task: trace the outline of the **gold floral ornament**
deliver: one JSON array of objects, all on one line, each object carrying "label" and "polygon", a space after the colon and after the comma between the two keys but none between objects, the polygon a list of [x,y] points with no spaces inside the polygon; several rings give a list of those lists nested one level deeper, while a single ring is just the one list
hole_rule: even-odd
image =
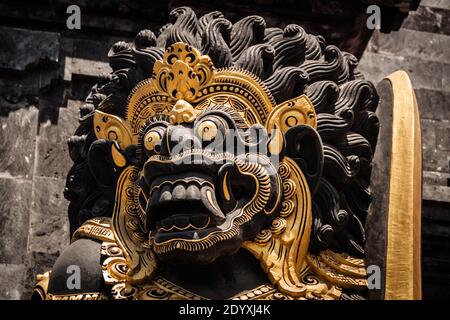
[{"label": "gold floral ornament", "polygon": [[213,77],[213,66],[211,60],[208,56],[202,56],[198,50],[186,44],[178,42],[169,47],[166,51],[163,57],[163,61],[156,61],[153,70],[153,76],[156,80],[156,84],[159,90],[167,93],[172,99],[177,100],[182,99],[186,101],[194,101],[200,88],[210,83]]}]

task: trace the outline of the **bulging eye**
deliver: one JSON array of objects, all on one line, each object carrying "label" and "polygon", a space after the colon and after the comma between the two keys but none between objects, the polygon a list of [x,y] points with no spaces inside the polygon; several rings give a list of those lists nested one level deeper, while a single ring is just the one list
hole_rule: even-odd
[{"label": "bulging eye", "polygon": [[218,131],[218,127],[217,126],[213,121],[209,120],[205,120],[198,126],[197,133],[201,140],[206,142],[211,141],[216,137]]},{"label": "bulging eye", "polygon": [[146,150],[151,151],[159,151],[154,149],[161,140],[161,136],[159,132],[152,130],[148,132],[147,132],[144,137],[144,146]]}]

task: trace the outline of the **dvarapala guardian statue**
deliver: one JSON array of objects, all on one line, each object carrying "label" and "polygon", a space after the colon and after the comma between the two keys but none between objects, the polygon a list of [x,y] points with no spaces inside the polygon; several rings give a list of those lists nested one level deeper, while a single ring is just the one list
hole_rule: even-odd
[{"label": "dvarapala guardian statue", "polygon": [[[375,112],[379,101],[376,90],[357,70],[357,58],[326,43],[323,37],[307,34],[299,25],[289,25],[284,28],[268,28],[260,16],[249,16],[233,24],[216,11],[198,18],[190,8],[182,7],[170,12],[170,23],[163,27],[157,36],[150,30],[140,31],[133,43],[117,42],[108,54],[113,72],[101,79],[93,88],[80,112],[80,125],[69,141],[70,155],[74,163],[68,175],[65,195],[70,201],[69,214],[72,244],[62,253],[51,272],[40,276],[33,296],[48,299],[357,299],[366,297],[367,284],[365,262],[365,223],[371,201],[370,183],[373,153],[377,142],[379,123]],[[67,267],[79,266],[81,283],[79,288],[69,289]]]}]

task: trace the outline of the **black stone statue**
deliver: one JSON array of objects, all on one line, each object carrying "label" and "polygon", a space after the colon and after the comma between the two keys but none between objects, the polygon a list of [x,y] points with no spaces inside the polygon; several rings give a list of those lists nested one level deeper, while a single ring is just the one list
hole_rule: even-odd
[{"label": "black stone statue", "polygon": [[[198,18],[190,8],[182,7],[171,11],[169,23],[162,28],[157,36],[150,30],[140,31],[133,43],[121,42],[114,44],[108,55],[113,72],[97,82],[80,110],[80,126],[69,140],[70,156],[74,163],[67,177],[65,196],[70,202],[69,212],[71,244],[59,257],[51,272],[39,276],[33,297],[43,299],[319,299],[420,298],[420,267],[417,263],[417,239],[411,236],[419,226],[416,218],[421,208],[404,204],[418,197],[417,159],[420,155],[420,131],[413,91],[404,73],[396,73],[380,84],[379,91],[357,71],[357,58],[326,43],[323,37],[307,34],[299,25],[289,25],[283,29],[266,27],[264,19],[258,16],[249,16],[233,24],[219,12],[212,12]],[[398,287],[395,282],[400,272],[411,286]],[[76,283],[69,268],[78,271],[80,282]],[[403,196],[395,198],[400,189]]]}]

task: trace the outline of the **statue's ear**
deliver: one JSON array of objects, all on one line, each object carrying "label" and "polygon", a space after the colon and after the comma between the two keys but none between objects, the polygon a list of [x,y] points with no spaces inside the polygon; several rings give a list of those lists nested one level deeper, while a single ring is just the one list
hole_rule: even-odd
[{"label": "statue's ear", "polygon": [[127,165],[127,159],[125,155],[125,151],[137,143],[137,137],[133,135],[126,120],[114,115],[109,114],[96,110],[94,114],[93,121],[94,129],[97,139],[91,146],[88,155],[89,166],[91,171],[98,183],[104,186],[112,186],[119,171]]},{"label": "statue's ear", "polygon": [[96,110],[94,114],[94,129],[97,139],[103,139],[117,142],[122,150],[125,150],[128,146],[133,144],[137,144],[137,136],[132,134],[132,132],[126,120],[114,115],[108,114],[98,110]]},{"label": "statue's ear", "polygon": [[285,134],[290,128],[301,124],[308,125],[314,128],[317,126],[317,119],[314,107],[306,95],[302,95],[300,96],[286,101],[276,106],[268,116],[265,125],[266,128],[269,133],[276,128],[280,129]]},{"label": "statue's ear", "polygon": [[[323,163],[323,152],[321,139],[315,129],[317,125],[317,119],[314,107],[306,95],[302,95],[284,102],[275,107],[273,111],[268,116],[265,127],[270,132],[274,132],[274,129],[279,129],[284,135],[285,145],[284,155],[290,157],[299,165],[306,177],[312,194],[316,191],[322,171]],[[282,140],[271,137],[272,141]]]},{"label": "statue's ear", "polygon": [[103,139],[101,139],[93,142],[89,149],[88,156],[88,162],[90,170],[97,182],[101,185],[106,187],[109,186],[113,186],[117,178],[117,175],[122,167],[126,166],[126,159],[120,150],[117,142]]},{"label": "statue's ear", "polygon": [[323,150],[321,138],[315,129],[308,125],[299,125],[289,128],[285,135],[286,145],[286,150],[285,154],[292,159],[299,165],[307,179],[310,189],[312,195],[314,195],[319,183],[322,172],[323,164]]}]

